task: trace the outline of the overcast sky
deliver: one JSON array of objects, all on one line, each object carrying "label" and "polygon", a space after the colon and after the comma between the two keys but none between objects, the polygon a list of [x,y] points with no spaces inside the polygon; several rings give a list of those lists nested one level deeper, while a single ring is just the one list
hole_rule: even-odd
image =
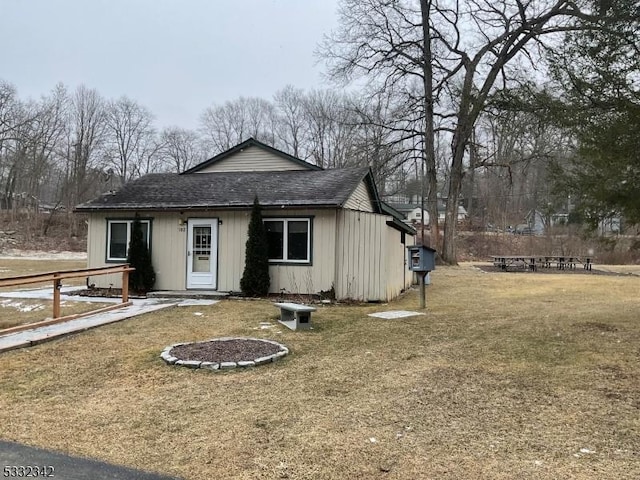
[{"label": "overcast sky", "polygon": [[337,0],[0,0],[0,79],[10,82],[17,88],[20,98],[35,98],[47,93],[60,81],[72,89],[81,84],[97,89],[104,97],[113,98],[126,95],[148,108],[155,114],[157,127],[174,125],[196,129],[201,112],[213,103],[220,104],[240,96],[257,96],[270,99],[276,91],[288,84],[305,89],[324,87],[321,76],[322,65],[317,65],[313,53],[322,36],[336,26]]}]

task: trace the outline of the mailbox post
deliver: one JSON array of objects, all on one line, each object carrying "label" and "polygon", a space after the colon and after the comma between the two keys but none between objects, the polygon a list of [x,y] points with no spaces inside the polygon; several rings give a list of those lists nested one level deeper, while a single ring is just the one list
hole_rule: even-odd
[{"label": "mailbox post", "polygon": [[435,270],[435,256],[436,250],[426,246],[421,245],[407,246],[408,254],[409,269],[412,271],[417,272],[420,280],[420,308],[426,308],[425,280],[426,275],[431,271]]}]

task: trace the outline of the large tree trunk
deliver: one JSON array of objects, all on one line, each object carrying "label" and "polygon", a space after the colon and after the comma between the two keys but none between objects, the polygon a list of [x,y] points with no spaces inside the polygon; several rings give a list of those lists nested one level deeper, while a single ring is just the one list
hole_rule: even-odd
[{"label": "large tree trunk", "polygon": [[456,245],[457,223],[459,200],[462,185],[463,173],[462,163],[464,154],[464,145],[457,142],[452,146],[453,152],[453,158],[449,186],[448,198],[446,205],[444,230],[443,247],[441,254],[443,261],[448,264],[457,265],[457,250]]},{"label": "large tree trunk", "polygon": [[430,246],[438,251],[439,243],[439,234],[437,192],[437,177],[435,155],[435,140],[433,94],[433,75],[430,24],[431,0],[420,0],[421,7],[423,38],[423,80],[425,113],[424,140],[424,151],[423,158],[425,162],[428,186],[427,210],[429,215],[430,233]]},{"label": "large tree trunk", "polygon": [[441,256],[444,262],[453,265],[457,265],[457,250],[456,245],[457,223],[459,200],[462,188],[462,182],[464,174],[463,162],[465,151],[471,135],[471,131],[473,123],[466,113],[470,104],[468,96],[464,95],[460,106],[459,121],[452,139],[452,158],[447,202],[446,206],[443,245]]}]

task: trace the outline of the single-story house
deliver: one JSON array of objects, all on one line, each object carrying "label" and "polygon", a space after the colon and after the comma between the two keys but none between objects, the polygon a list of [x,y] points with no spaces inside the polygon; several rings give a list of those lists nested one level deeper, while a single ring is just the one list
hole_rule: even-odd
[{"label": "single-story house", "polygon": [[[180,174],[170,173],[149,174],[126,184],[120,189],[78,206],[75,211],[88,213],[88,268],[125,262],[135,213],[140,215],[156,274],[155,290],[214,290],[224,292],[239,292],[245,261],[245,247],[251,208],[256,195],[261,205],[268,238],[272,293],[314,294],[334,289],[336,298],[366,301],[386,301],[395,297],[411,284],[412,278],[406,263],[406,246],[414,244],[415,230],[402,222],[402,216],[380,200],[371,171],[368,167],[324,170],[253,139],[250,139]],[[93,276],[90,281],[100,287],[120,287],[120,276]]]}]

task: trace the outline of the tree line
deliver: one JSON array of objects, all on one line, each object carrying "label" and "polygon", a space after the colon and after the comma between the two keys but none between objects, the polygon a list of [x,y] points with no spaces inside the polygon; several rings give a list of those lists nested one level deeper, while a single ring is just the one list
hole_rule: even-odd
[{"label": "tree line", "polygon": [[[206,108],[200,117],[200,128],[194,130],[178,127],[156,128],[152,111],[126,96],[116,99],[106,99],[96,90],[82,85],[71,91],[63,85],[56,85],[51,92],[37,100],[20,98],[14,86],[0,79],[0,207],[4,209],[26,208],[36,203],[64,207],[69,212],[78,204],[145,174],[155,172],[181,172],[252,137],[323,168],[340,168],[370,164],[378,179],[387,179],[404,167],[412,151],[394,138],[382,125],[392,116],[392,106],[378,98],[368,98],[335,90],[313,90],[308,92],[288,86],[277,92],[271,101],[253,97],[242,97]],[[381,181],[382,188],[388,184],[392,189],[392,183]]]},{"label": "tree line", "polygon": [[[242,97],[206,108],[200,117],[200,128],[192,130],[176,127],[156,129],[151,111],[128,97],[111,100],[103,98],[97,90],[82,85],[71,91],[60,84],[37,101],[20,99],[16,88],[6,82],[0,82],[0,207],[11,210],[42,206],[61,207],[70,214],[74,206],[147,173],[160,172],[180,172],[251,137],[324,168],[341,168],[366,165],[371,167],[383,197],[392,201],[419,203],[423,192],[422,145],[415,137],[422,123],[419,114],[410,119],[404,98],[386,92],[368,93],[357,91],[349,93],[335,89],[304,91],[287,85],[270,100],[253,97]],[[530,113],[496,111],[483,116],[476,129],[472,163],[464,189],[465,206],[480,225],[489,222],[509,223],[546,198],[543,187],[546,177],[546,162],[559,152],[558,133]],[[447,198],[446,184],[449,174],[446,143],[442,140],[436,146],[438,197]]]}]

